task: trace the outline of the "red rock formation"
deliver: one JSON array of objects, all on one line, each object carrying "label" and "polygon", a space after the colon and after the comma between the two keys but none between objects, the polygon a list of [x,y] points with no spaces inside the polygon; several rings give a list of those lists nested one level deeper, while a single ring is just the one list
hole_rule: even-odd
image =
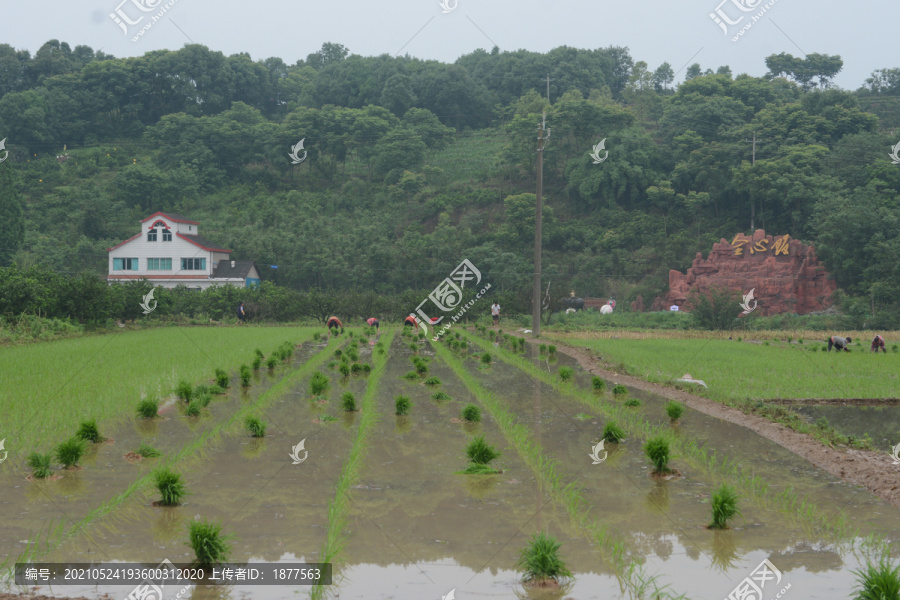
[{"label": "red rock formation", "polygon": [[653,306],[677,304],[684,308],[690,292],[695,289],[705,294],[713,287],[729,288],[744,294],[755,288],[754,296],[758,303],[756,311],[765,316],[789,312],[801,314],[824,310],[831,305],[831,294],[838,288],[816,257],[813,247],[785,236],[767,236],[763,230],[759,229],[749,238],[739,233],[731,243],[724,238],[714,244],[707,260],[698,252],[686,274],[672,269],[669,274],[670,289],[663,304],[660,297],[655,300]]},{"label": "red rock formation", "polygon": [[635,301],[631,302],[631,308],[632,312],[644,312],[645,308],[644,302],[642,296],[643,295],[638,295]]}]

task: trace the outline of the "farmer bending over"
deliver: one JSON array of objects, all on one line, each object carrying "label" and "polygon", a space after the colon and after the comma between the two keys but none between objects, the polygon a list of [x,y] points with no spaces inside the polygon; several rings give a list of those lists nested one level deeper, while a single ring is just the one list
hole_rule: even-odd
[{"label": "farmer bending over", "polygon": [[330,329],[328,330],[340,328],[340,332],[343,333],[344,329],[342,324],[340,320],[335,316],[331,316],[327,321],[326,326]]},{"label": "farmer bending over", "polygon": [[886,354],[885,341],[881,335],[876,335],[872,341],[871,346],[871,351],[876,353],[880,350]]},{"label": "farmer bending over", "polygon": [[411,314],[404,319],[404,327],[409,326],[413,327],[414,329],[417,325],[417,320],[415,316]]},{"label": "farmer bending over", "polygon": [[827,340],[828,344],[828,351],[830,352],[833,346],[838,350],[836,351],[844,350],[849,352],[849,344],[851,343],[852,339],[849,337],[846,338],[838,336],[832,336]]},{"label": "farmer bending over", "polygon": [[371,327],[375,327],[377,333],[379,329],[379,323],[378,319],[373,317],[366,320],[367,324]]}]

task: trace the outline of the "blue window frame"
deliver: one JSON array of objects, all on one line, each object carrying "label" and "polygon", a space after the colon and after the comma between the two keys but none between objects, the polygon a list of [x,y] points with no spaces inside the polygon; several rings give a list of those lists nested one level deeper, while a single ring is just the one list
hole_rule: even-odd
[{"label": "blue window frame", "polygon": [[138,258],[113,258],[113,270],[130,270],[134,271],[138,270]]}]

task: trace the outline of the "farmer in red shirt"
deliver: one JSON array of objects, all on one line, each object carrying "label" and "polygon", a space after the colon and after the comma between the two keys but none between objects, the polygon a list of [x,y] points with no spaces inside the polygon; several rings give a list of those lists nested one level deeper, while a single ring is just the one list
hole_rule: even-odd
[{"label": "farmer in red shirt", "polygon": [[873,340],[871,344],[871,351],[876,353],[880,350],[886,354],[885,341],[881,335],[876,335]]},{"label": "farmer in red shirt", "polygon": [[369,326],[374,327],[375,327],[377,333],[379,329],[379,323],[378,319],[373,317],[374,318],[370,318],[366,321]]},{"label": "farmer in red shirt", "polygon": [[331,316],[327,321],[326,326],[330,329],[328,330],[340,328],[340,332],[343,333],[344,329],[342,324],[340,320],[335,316]]}]

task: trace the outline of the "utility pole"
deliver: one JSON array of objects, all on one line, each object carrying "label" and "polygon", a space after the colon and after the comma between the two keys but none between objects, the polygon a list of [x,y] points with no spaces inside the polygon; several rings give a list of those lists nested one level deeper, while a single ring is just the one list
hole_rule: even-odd
[{"label": "utility pole", "polygon": [[[755,228],[755,201],[751,199],[751,212],[750,231],[751,236]],[[752,140],[744,140],[744,142],[752,142],[752,165],[755,166],[756,147],[757,139],[755,132],[754,131]]]},{"label": "utility pole", "polygon": [[548,73],[546,80],[547,85],[546,87],[548,105],[550,102],[550,83],[551,79]]},{"label": "utility pole", "polygon": [[533,304],[532,333],[534,337],[540,337],[540,323],[542,307],[541,296],[542,235],[542,172],[544,141],[549,138],[549,130],[545,137],[546,121],[546,114],[542,111],[542,121],[539,129],[536,170],[537,174],[536,181],[537,186],[536,195],[535,234],[534,265]]}]

